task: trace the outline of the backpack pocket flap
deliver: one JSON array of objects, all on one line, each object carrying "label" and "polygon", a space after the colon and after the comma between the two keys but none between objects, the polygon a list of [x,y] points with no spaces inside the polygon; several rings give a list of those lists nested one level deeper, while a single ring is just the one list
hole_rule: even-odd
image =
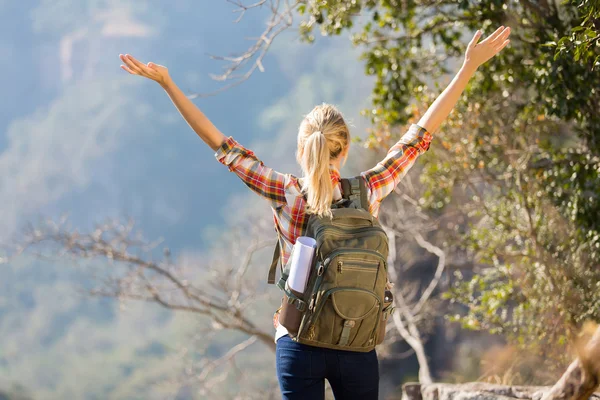
[{"label": "backpack pocket flap", "polygon": [[335,219],[331,222],[335,225],[338,220],[345,220],[350,221],[354,220],[354,224],[358,226],[374,226],[374,218],[371,214],[364,210],[347,208],[332,210]]},{"label": "backpack pocket flap", "polygon": [[333,308],[338,315],[345,320],[354,320],[356,321],[364,319],[372,313],[378,311],[380,306],[379,301],[375,294],[367,290],[356,289],[338,290],[331,295]]}]

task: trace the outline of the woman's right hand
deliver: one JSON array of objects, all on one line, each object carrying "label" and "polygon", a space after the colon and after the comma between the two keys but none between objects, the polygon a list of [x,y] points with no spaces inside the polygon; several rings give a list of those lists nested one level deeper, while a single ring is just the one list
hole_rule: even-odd
[{"label": "woman's right hand", "polygon": [[486,62],[497,54],[510,43],[509,36],[511,32],[511,28],[509,27],[500,26],[495,32],[479,43],[478,42],[482,35],[481,29],[477,31],[468,45],[466,51],[464,64],[472,69],[475,69]]},{"label": "woman's right hand", "polygon": [[162,86],[166,86],[170,81],[170,76],[166,67],[150,62],[146,65],[137,60],[132,56],[128,54],[124,55],[120,54],[120,59],[125,63],[120,67],[131,74],[142,76],[157,82]]}]

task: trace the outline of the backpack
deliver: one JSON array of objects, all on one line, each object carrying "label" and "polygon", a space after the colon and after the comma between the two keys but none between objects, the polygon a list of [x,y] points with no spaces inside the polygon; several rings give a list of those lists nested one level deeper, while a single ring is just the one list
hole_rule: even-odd
[{"label": "backpack", "polygon": [[[384,304],[384,294],[387,284],[388,238],[377,219],[370,214],[366,190],[363,178],[359,176],[351,179],[342,179],[342,200],[332,205],[333,218],[309,215],[304,236],[315,238],[317,245],[304,294],[293,293],[287,284],[290,266],[288,261],[277,284],[283,292],[287,307],[294,306],[301,314],[297,335],[290,334],[294,341],[312,346],[352,351],[368,352],[383,340],[386,320],[393,311],[392,304]],[[278,242],[269,274],[269,282],[273,284],[280,251]]]}]

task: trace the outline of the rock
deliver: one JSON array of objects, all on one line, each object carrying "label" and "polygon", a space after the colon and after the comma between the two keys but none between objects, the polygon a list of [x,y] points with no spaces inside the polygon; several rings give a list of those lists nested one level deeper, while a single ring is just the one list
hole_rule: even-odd
[{"label": "rock", "polygon": [[407,383],[403,385],[402,398],[402,400],[422,400],[421,391],[421,385],[418,383],[414,383],[410,382],[412,383]]},{"label": "rock", "polygon": [[[452,384],[438,383],[422,385],[418,383],[408,383],[403,386],[402,400],[515,400],[524,400],[539,399],[550,387],[520,386],[511,386],[490,384],[478,382],[473,383],[459,384]],[[600,394],[595,394],[589,398],[593,400],[600,400]]]}]

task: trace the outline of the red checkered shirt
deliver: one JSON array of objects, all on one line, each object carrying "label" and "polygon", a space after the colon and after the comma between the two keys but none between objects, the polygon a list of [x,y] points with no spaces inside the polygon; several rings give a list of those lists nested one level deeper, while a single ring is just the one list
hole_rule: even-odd
[{"label": "red checkered shirt", "polygon": [[[255,156],[253,152],[243,147],[230,136],[224,142],[217,151],[215,155],[218,161],[229,167],[230,171],[235,172],[249,188],[269,202],[273,211],[275,226],[281,237],[282,266],[286,263],[290,255],[293,245],[298,237],[302,236],[307,220],[306,203],[298,182],[298,178],[290,174],[282,174],[266,166]],[[385,158],[373,168],[361,173],[366,185],[371,215],[378,216],[381,201],[393,190],[415,162],[418,156],[428,150],[432,137],[427,130],[414,123],[398,142],[390,148]],[[337,186],[338,194],[341,189],[339,172],[332,168],[331,173],[332,180]]]}]

